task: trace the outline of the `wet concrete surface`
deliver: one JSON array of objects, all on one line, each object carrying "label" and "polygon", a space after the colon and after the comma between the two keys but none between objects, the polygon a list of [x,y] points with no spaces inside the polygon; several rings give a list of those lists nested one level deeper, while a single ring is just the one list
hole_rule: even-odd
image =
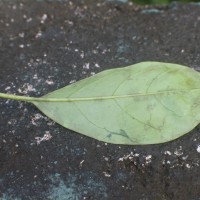
[{"label": "wet concrete surface", "polygon": [[[39,96],[104,70],[112,68],[125,66],[142,61],[159,61],[176,63],[186,65],[200,71],[200,6],[196,4],[173,4],[163,7],[146,7],[142,8],[123,1],[95,1],[91,0],[79,1],[15,1],[0,1],[0,91],[20,95]],[[189,133],[174,141],[157,145],[133,146],[123,146],[108,144],[86,137],[62,127],[47,118],[32,104],[8,100],[0,100],[0,199],[5,200],[15,199],[20,200],[36,199],[41,200],[79,200],[86,199],[96,200],[113,199],[142,200],[166,200],[170,199],[183,200],[200,200],[200,146],[199,126]]]}]

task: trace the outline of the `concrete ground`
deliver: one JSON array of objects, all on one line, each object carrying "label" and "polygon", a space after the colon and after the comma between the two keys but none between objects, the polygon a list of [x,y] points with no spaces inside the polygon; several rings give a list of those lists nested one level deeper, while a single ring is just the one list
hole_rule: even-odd
[{"label": "concrete ground", "polygon": [[[12,0],[14,1],[0,1],[0,91],[22,95],[39,96],[104,70],[112,68],[125,66],[142,61],[158,61],[182,64],[200,71],[200,4],[173,4],[163,7],[139,7],[123,1],[64,0],[58,1]],[[122,146],[102,143],[64,128],[50,120],[31,104],[9,100],[0,100],[0,200],[80,200],[84,199],[99,200],[186,200],[200,200],[200,143],[199,126],[189,133],[174,141],[157,145],[133,146]]]}]

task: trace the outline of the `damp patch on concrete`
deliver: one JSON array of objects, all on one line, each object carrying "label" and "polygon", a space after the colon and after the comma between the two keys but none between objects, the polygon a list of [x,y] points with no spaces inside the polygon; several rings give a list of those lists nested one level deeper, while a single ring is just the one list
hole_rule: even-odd
[{"label": "damp patch on concrete", "polygon": [[[83,199],[88,199],[92,193],[93,199],[106,199],[108,196],[107,192],[108,192],[106,187],[105,184],[100,181],[94,174],[90,173],[87,173],[82,175],[80,174],[75,175],[69,174],[68,175],[64,177],[65,181],[62,178],[60,174],[56,174],[49,177],[51,181],[48,192],[47,192],[43,195],[46,196],[46,199],[53,200],[57,199],[61,200],[72,199],[76,200]],[[80,179],[82,180],[80,184]]]}]

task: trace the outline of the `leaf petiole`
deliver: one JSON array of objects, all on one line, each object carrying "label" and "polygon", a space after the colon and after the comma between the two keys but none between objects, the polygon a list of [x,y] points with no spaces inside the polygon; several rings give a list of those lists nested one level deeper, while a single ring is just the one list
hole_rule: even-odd
[{"label": "leaf petiole", "polygon": [[3,93],[2,93],[0,93],[0,98],[11,99],[11,100],[24,101],[28,102],[37,101],[41,101],[39,100],[40,98],[31,97],[23,96],[16,95]]}]

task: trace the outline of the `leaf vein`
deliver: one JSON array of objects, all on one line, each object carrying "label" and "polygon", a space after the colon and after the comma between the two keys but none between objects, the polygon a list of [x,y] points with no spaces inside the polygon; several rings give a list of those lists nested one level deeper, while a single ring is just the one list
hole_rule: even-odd
[{"label": "leaf vein", "polygon": [[89,119],[88,118],[83,112],[76,104],[75,102],[74,104],[77,109],[86,120],[93,125],[101,129],[106,129],[104,128],[99,126],[93,122]]},{"label": "leaf vein", "polygon": [[117,102],[118,101],[114,99],[114,101],[118,107],[130,117],[134,120],[137,121],[137,122],[149,127],[154,129],[158,131],[159,131],[159,129],[150,124],[144,122],[138,119],[134,116],[129,113],[124,109],[121,107],[121,105]]},{"label": "leaf vein", "polygon": [[179,117],[183,117],[182,116],[178,114],[173,110],[171,109],[167,106],[160,100],[155,96],[154,97],[158,103],[164,107],[164,108],[168,110],[174,114]]},{"label": "leaf vein", "polygon": [[175,69],[170,69],[168,70],[167,70],[156,75],[151,81],[148,86],[146,90],[146,93],[148,93],[150,88],[157,79],[161,76],[169,72],[176,71],[177,71],[177,69],[173,70]]}]

